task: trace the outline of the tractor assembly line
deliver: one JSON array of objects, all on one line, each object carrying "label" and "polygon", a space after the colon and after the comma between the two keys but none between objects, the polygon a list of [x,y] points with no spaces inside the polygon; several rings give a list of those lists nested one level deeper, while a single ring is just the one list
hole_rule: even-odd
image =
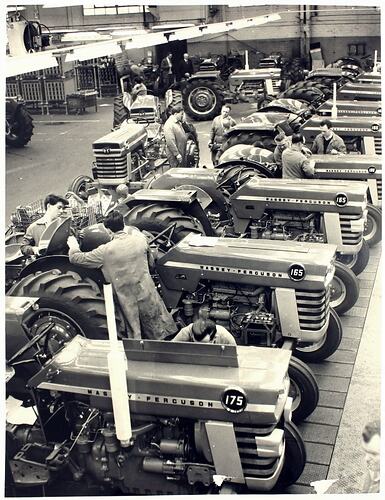
[{"label": "tractor assembly line", "polygon": [[[6,480],[17,497],[27,488],[40,488],[45,492],[65,482],[81,495],[154,495],[292,493],[305,476],[313,479],[312,419],[328,403],[333,378],[328,371],[348,343],[345,330],[348,316],[370,302],[361,277],[373,269],[373,256],[382,241],[382,151],[381,80],[376,68],[366,72],[353,57],[342,58],[326,67],[305,71],[296,58],[290,64],[273,54],[260,60],[259,68],[240,67],[230,68],[206,60],[197,71],[160,92],[159,81],[134,97],[132,69],[119,69],[119,95],[109,102],[112,112],[102,137],[92,139],[93,165],[85,165],[79,157],[78,174],[62,191],[60,216],[48,221],[43,200],[24,201],[14,208],[5,232],[5,293],[6,395],[37,414],[33,422],[6,423]],[[124,233],[144,236],[149,271],[157,292],[178,332],[204,321],[226,330],[235,345],[201,340],[174,342],[175,332],[155,339],[135,338],[113,284],[107,279],[104,267],[74,263],[69,239],[74,238],[84,256],[106,247],[115,237],[105,218],[112,214],[124,219]],[[225,103],[235,106],[249,102],[248,112],[224,133],[217,165],[203,164],[210,135],[200,128],[204,122],[219,116]],[[279,133],[289,141],[299,134],[304,138],[301,152],[314,168],[314,178],[287,178],[274,153]],[[24,102],[7,98],[6,143],[11,148],[33,144],[33,122]],[[311,148],[326,118],[347,149],[345,154],[311,154]],[[170,165],[170,148],[166,131],[170,123],[184,136],[184,156],[178,167]],[[24,250],[30,227],[46,223],[32,253]]]}]

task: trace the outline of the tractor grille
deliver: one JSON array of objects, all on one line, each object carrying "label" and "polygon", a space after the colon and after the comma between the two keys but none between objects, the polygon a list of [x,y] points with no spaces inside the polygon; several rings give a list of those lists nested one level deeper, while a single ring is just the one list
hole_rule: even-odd
[{"label": "tractor grille", "polygon": [[154,123],[157,121],[157,117],[155,112],[147,112],[139,111],[137,112],[131,111],[131,119],[137,123],[144,123],[142,124]]},{"label": "tractor grille", "polygon": [[382,154],[382,138],[380,137],[376,137],[378,138],[374,138],[375,148],[375,154],[380,155]]},{"label": "tractor grille", "polygon": [[316,291],[296,290],[296,299],[299,322],[301,330],[313,330],[318,331],[323,327],[328,319],[329,309],[329,291],[327,290]]},{"label": "tractor grille", "polygon": [[381,178],[376,180],[377,187],[378,199],[380,201],[382,201],[382,180]]},{"label": "tractor grille", "polygon": [[96,161],[96,173],[98,179],[125,179],[127,176],[127,154],[126,150],[116,149],[107,146],[102,149],[94,149],[94,153]]},{"label": "tractor grille", "polygon": [[[355,245],[359,244],[362,239],[363,235],[364,225],[363,214],[340,214],[340,222],[342,241],[343,245]],[[362,225],[362,229],[358,230],[356,229],[352,230],[352,225],[356,224],[359,225],[361,220]]]},{"label": "tractor grille", "polygon": [[235,424],[234,429],[241,463],[244,476],[258,478],[270,477],[275,471],[278,464],[279,458],[275,457],[272,458],[258,457],[258,453],[255,438],[256,435],[267,435],[271,433],[274,427],[270,429],[263,429],[256,427],[252,427],[245,424]]}]

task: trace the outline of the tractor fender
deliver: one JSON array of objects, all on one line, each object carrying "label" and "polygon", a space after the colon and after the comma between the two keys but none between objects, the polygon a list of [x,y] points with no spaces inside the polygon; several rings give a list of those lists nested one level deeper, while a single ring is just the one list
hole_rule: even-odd
[{"label": "tractor fender", "polygon": [[100,269],[90,269],[77,265],[71,263],[67,255],[50,255],[48,256],[40,257],[29,264],[22,270],[19,276],[19,280],[29,275],[54,269],[59,269],[63,272],[75,272],[83,278],[89,278],[96,283],[101,288],[105,282],[103,274]]},{"label": "tractor fender", "polygon": [[245,144],[237,144],[232,146],[223,153],[220,158],[220,162],[221,166],[226,163],[240,160],[249,161],[255,162],[263,164],[270,163],[274,163],[274,158],[273,154],[270,150]]}]

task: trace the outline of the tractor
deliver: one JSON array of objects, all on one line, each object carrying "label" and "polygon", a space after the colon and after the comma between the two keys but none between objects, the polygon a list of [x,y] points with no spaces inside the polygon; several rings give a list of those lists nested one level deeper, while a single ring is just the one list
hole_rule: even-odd
[{"label": "tractor", "polygon": [[[364,181],[367,186],[367,219],[365,224],[364,237],[370,247],[382,241],[382,226],[381,222],[382,216],[381,206],[382,202],[382,157],[378,155],[313,155],[316,179],[312,180],[316,189],[319,179],[326,180],[333,180],[335,189],[339,188],[342,181]],[[248,145],[239,144],[230,148],[221,156],[218,168],[237,167],[246,170],[254,171],[258,176],[272,178],[281,178],[281,171],[275,163],[272,152]]]},{"label": "tractor", "polygon": [[[223,238],[211,238],[193,241],[189,232],[197,232],[186,215],[183,228],[154,219],[143,219],[131,224],[156,236],[151,243],[157,245],[161,256],[158,260],[154,277],[167,308],[172,311],[178,326],[184,326],[203,314],[227,326],[240,344],[291,348],[301,360],[321,360],[333,354],[341,341],[342,329],[338,316],[330,306],[330,287],[334,274],[334,262],[336,246],[291,242],[284,243]],[[16,232],[9,234],[6,249],[6,271],[7,297],[39,297],[41,306],[31,317],[30,328],[35,336],[50,324],[53,329],[51,333],[58,345],[65,343],[78,332],[89,338],[103,339],[106,335],[106,316],[101,286],[104,281],[102,273],[71,264],[66,253],[66,242],[71,227],[76,223],[80,228],[79,215],[73,212],[72,216],[54,221],[46,230],[41,241],[41,254],[33,261],[21,254]],[[294,361],[290,366],[290,376],[293,381],[294,419],[303,419],[314,410],[318,400],[318,389],[313,375],[306,365]],[[110,240],[101,223],[83,226],[80,242],[82,250],[88,251]],[[175,193],[175,199],[186,200],[200,209],[194,193],[181,191]],[[218,255],[226,253],[227,268],[209,263],[213,261],[212,253],[215,247]],[[127,333],[118,307],[116,315],[118,334],[124,339]],[[174,273],[173,265],[202,270],[197,274]],[[295,315],[291,307],[284,312],[288,300],[296,304]],[[176,279],[180,285],[176,288],[170,282]],[[175,250],[178,241],[187,243]],[[204,258],[198,266],[196,260]],[[184,264],[179,260],[184,254]]]},{"label": "tractor", "polygon": [[[283,492],[302,475],[306,461],[306,450],[301,435],[291,420],[292,399],[289,395],[290,350],[158,341],[123,340],[113,350],[109,342],[84,338],[80,329],[73,339],[52,353],[47,348],[53,328],[49,325],[37,335],[32,332],[29,326],[38,309],[44,309],[40,299],[25,297],[6,297],[7,336],[25,338],[21,348],[7,359],[7,395],[15,394],[15,381],[22,366],[35,366],[34,374],[19,381],[25,386],[24,406],[34,405],[36,420],[27,424],[16,423],[11,409],[7,405],[6,448],[6,490],[15,492],[36,486],[43,487],[48,495],[72,495],[74,490],[79,495],[150,495]],[[122,389],[118,393],[112,381],[110,355],[117,356],[123,364],[114,366],[114,374],[119,373]]]},{"label": "tractor", "polygon": [[10,98],[6,97],[6,121],[5,125],[6,137],[6,145],[12,147],[20,148],[25,146],[32,139],[34,125],[33,124],[33,119],[27,109],[23,101],[21,101],[15,98]]}]

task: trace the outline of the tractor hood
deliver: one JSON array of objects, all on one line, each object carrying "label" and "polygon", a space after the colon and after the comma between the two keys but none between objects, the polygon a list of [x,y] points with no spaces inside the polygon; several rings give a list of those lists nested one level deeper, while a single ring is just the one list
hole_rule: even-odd
[{"label": "tractor hood", "polygon": [[[289,385],[287,375],[290,351],[279,349],[227,346],[159,341],[142,341],[129,340],[119,343],[118,350],[125,349],[127,360],[126,374],[131,413],[136,414],[186,418],[256,424],[275,424],[282,415]],[[77,336],[36,375],[29,382],[31,387],[56,391],[90,398],[92,406],[111,406],[111,397],[107,358],[110,347],[109,341],[92,340]],[[243,411],[236,413],[226,409],[224,401],[227,390],[234,387],[246,395],[246,405]]]},{"label": "tractor hood", "polygon": [[279,79],[281,76],[281,68],[259,68],[257,69],[248,69],[250,70],[242,69],[238,69],[232,72],[229,77],[229,81],[233,82],[233,80],[248,81],[257,80],[264,79],[262,80],[271,79]]},{"label": "tractor hood", "polygon": [[[172,248],[157,261],[157,271],[166,289],[177,292],[184,291],[195,292],[201,280],[239,284],[257,287],[261,286],[293,288],[311,290],[319,290],[324,288],[333,272],[333,262],[336,249],[334,245],[263,240],[220,238],[189,234],[178,244]],[[301,281],[294,281],[289,277],[290,267],[294,264],[301,264],[306,269],[306,277]],[[165,301],[170,308],[172,298],[168,297]]]},{"label": "tractor hood", "polygon": [[[343,100],[337,100],[337,114],[341,116],[366,116],[370,117],[375,116],[381,116],[382,109],[381,108],[381,102],[369,101]],[[321,115],[326,115],[330,116],[333,104],[333,100],[329,99],[322,104],[317,108],[317,113]]]},{"label": "tractor hood", "polygon": [[130,152],[140,145],[144,143],[147,137],[146,130],[143,125],[130,122],[124,122],[118,129],[111,132],[97,140],[93,144],[93,150],[95,155],[98,156],[107,155],[115,152],[120,154],[123,149]]},{"label": "tractor hood", "polygon": [[381,92],[381,84],[361,82],[352,81],[347,83],[338,89],[337,94],[337,99],[362,100],[380,101],[382,93]]},{"label": "tractor hood", "polygon": [[288,120],[297,118],[297,116],[293,114],[288,113],[264,112],[255,112],[248,115],[242,119],[241,123],[232,128],[231,130],[243,129],[248,126],[252,130],[269,128],[267,129],[274,129],[278,124],[283,123]]},{"label": "tractor hood", "polygon": [[[230,203],[236,218],[246,220],[248,225],[250,219],[260,219],[266,210],[285,210],[309,212],[322,212],[362,214],[367,204],[367,184],[363,182],[339,181],[337,185],[334,180],[317,180],[317,181],[301,179],[265,179],[257,177],[253,177],[240,187],[230,198]],[[345,196],[341,207],[341,193]]]},{"label": "tractor hood", "polygon": [[[368,136],[377,138],[381,138],[381,117],[351,116],[340,116],[332,119],[333,131],[338,135],[343,137],[346,136]],[[320,133],[320,123],[324,118],[320,116],[314,116],[305,122],[301,127],[301,132],[307,137],[313,138]]]},{"label": "tractor hood", "polygon": [[363,180],[377,179],[381,180],[382,176],[382,157],[378,155],[320,155],[312,155],[312,158],[315,162],[315,170],[318,177],[326,179],[340,179]]}]

